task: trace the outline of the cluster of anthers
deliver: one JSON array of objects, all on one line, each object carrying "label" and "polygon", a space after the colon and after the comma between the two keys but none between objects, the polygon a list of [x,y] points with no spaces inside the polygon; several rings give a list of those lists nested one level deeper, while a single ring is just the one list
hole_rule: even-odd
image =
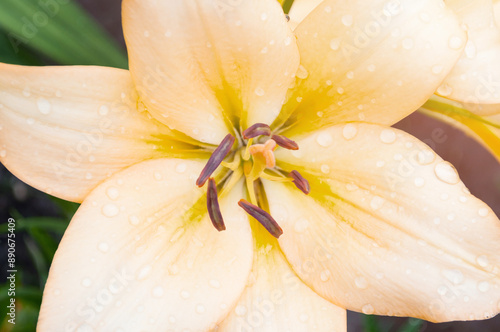
[{"label": "cluster of anthers", "polygon": [[[267,124],[257,123],[244,130],[238,144],[233,148],[236,138],[230,134],[226,136],[212,154],[196,182],[197,186],[202,187],[208,180],[207,193],[207,207],[209,216],[214,226],[219,232],[226,229],[218,201],[218,187],[223,191],[228,191],[244,175],[249,198],[251,202],[241,199],[237,204],[246,212],[262,224],[270,234],[277,238],[283,233],[282,229],[271,215],[267,212],[269,208],[261,179],[283,182],[293,182],[297,188],[309,195],[310,186],[307,180],[297,171],[286,172],[276,165],[274,151],[278,146],[290,150],[299,150],[297,143],[284,136],[273,134],[271,129]],[[215,179],[211,176],[219,166],[225,167],[227,171],[223,173],[218,186]],[[226,158],[232,161],[224,161]]]}]

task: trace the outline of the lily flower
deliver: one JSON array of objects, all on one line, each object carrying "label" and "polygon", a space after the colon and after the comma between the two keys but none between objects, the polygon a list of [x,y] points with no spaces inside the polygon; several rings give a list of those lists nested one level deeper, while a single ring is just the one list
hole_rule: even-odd
[{"label": "lily flower", "polygon": [[452,12],[436,0],[353,1],[325,0],[292,32],[277,0],[215,0],[191,1],[124,0],[122,13],[131,71],[94,67],[25,67],[0,64],[0,157],[3,164],[24,182],[55,196],[82,203],[66,231],[51,266],[38,323],[39,331],[346,331],[346,309],[381,315],[411,316],[433,321],[488,319],[500,312],[500,222],[489,207],[469,193],[451,164],[444,161],[427,146],[407,133],[388,127],[421,106],[439,86],[460,56],[467,38]]}]

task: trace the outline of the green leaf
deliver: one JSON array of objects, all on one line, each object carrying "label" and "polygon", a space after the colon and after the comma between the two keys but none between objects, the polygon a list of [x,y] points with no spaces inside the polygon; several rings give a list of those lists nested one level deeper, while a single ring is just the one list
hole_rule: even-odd
[{"label": "green leaf", "polygon": [[9,40],[7,34],[4,30],[0,29],[0,61],[6,63],[24,65],[41,65],[42,63],[38,58],[31,53],[24,47],[20,46],[18,50],[19,51],[15,52],[13,46]]},{"label": "green leaf", "polygon": [[0,5],[0,27],[6,31],[7,39],[15,53],[20,52],[23,46],[33,49],[62,64],[97,65],[127,68],[127,59],[125,54],[93,19],[72,0],[1,0]]},{"label": "green leaf", "polygon": [[[50,217],[31,217],[29,218],[20,218],[16,219],[16,232],[27,231],[28,229],[37,228],[48,231],[51,231],[61,236],[65,231],[68,225],[67,220]],[[7,224],[0,224],[0,234],[7,233],[8,229]]]},{"label": "green leaf", "polygon": [[399,332],[416,332],[421,331],[424,324],[424,321],[414,318],[409,318],[404,325],[400,328]]},{"label": "green leaf", "polygon": [[363,330],[366,332],[380,332],[382,331],[379,326],[377,316],[375,315],[363,315]]}]

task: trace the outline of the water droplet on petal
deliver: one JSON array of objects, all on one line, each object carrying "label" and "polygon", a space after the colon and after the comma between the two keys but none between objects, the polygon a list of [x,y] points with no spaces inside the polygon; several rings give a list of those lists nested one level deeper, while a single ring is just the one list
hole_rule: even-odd
[{"label": "water droplet on petal", "polygon": [[264,96],[265,92],[263,89],[264,88],[258,87],[255,89],[255,93],[256,95],[261,97]]},{"label": "water droplet on petal", "polygon": [[477,287],[479,291],[483,292],[487,292],[489,289],[490,285],[488,281],[482,281],[478,283]]},{"label": "water droplet on petal", "polygon": [[331,173],[330,172],[330,168],[327,164],[323,164],[322,166],[321,164],[321,169],[322,173],[327,174]]},{"label": "water droplet on petal", "polygon": [[111,199],[114,200],[119,197],[119,190],[115,187],[109,187],[106,191],[107,196]]},{"label": "water droplet on petal", "polygon": [[341,40],[340,38],[335,38],[330,41],[330,48],[333,50],[338,50],[340,46]]},{"label": "water droplet on petal", "polygon": [[236,315],[240,316],[244,316],[246,314],[247,310],[247,308],[246,307],[242,305],[238,305],[237,307],[236,305],[235,311]]},{"label": "water droplet on petal", "polygon": [[413,49],[414,43],[413,39],[409,38],[404,38],[402,42],[402,47],[407,50]]},{"label": "water droplet on petal", "polygon": [[437,177],[437,178],[446,183],[451,184],[457,184],[460,180],[457,172],[453,166],[449,163],[445,161],[442,161],[436,165],[434,170]]},{"label": "water droplet on petal", "polygon": [[418,177],[414,179],[414,183],[416,187],[420,187],[419,188],[424,186],[425,184],[425,180],[423,178],[419,177]]},{"label": "water droplet on petal", "polygon": [[92,283],[91,279],[89,278],[84,278],[82,281],[82,285],[85,287],[90,287]]},{"label": "water droplet on petal", "polygon": [[200,314],[204,313],[206,310],[204,306],[200,304],[199,303],[196,307],[196,312]]},{"label": "water droplet on petal", "polygon": [[349,123],[344,126],[343,129],[342,133],[344,138],[347,140],[351,140],[352,139],[356,136],[358,131],[355,125]]},{"label": "water droplet on petal", "polygon": [[218,280],[212,279],[209,281],[209,285],[213,288],[217,289],[221,287],[221,283]]},{"label": "water droplet on petal", "polygon": [[106,204],[102,207],[102,211],[103,215],[110,218],[115,216],[118,215],[119,211],[119,209],[115,204],[109,203],[110,204]]},{"label": "water droplet on petal", "polygon": [[141,281],[142,280],[146,279],[150,274],[152,270],[152,266],[150,265],[146,265],[140,269],[137,274],[137,280]]},{"label": "water droplet on petal", "polygon": [[305,79],[307,78],[309,74],[306,68],[302,65],[300,65],[296,73],[296,77],[300,79]]},{"label": "water droplet on petal", "polygon": [[320,280],[324,282],[328,281],[330,279],[331,273],[329,270],[325,270],[321,272],[320,276]]},{"label": "water droplet on petal", "polygon": [[370,207],[375,210],[376,210],[380,209],[385,202],[385,199],[379,196],[374,196],[371,201],[370,203]]},{"label": "water droplet on petal", "polygon": [[476,262],[477,262],[479,266],[484,267],[488,266],[489,262],[488,257],[485,255],[481,255],[476,258]]},{"label": "water droplet on petal", "polygon": [[353,16],[351,15],[343,15],[341,19],[342,23],[347,27],[350,27],[353,23]]},{"label": "water droplet on petal", "polygon": [[187,168],[187,165],[185,163],[181,163],[176,166],[176,172],[181,174],[185,172]]},{"label": "water droplet on petal", "polygon": [[455,37],[450,38],[448,46],[453,49],[458,49],[462,47],[463,43],[463,39],[457,36],[453,36]]},{"label": "water droplet on petal", "polygon": [[486,217],[489,213],[489,209],[485,207],[478,209],[478,215],[482,217]]},{"label": "water droplet on petal", "polygon": [[385,129],[381,132],[380,137],[380,138],[383,143],[390,144],[395,142],[396,140],[396,134],[394,130],[390,129]]},{"label": "water droplet on petal", "polygon": [[0,153],[0,158],[5,158],[7,154],[7,151],[5,150],[1,150]]},{"label": "water droplet on petal", "polygon": [[99,114],[103,116],[107,115],[109,112],[109,107],[108,107],[104,105],[100,106],[99,110]]},{"label": "water droplet on petal", "polygon": [[360,276],[355,278],[355,283],[356,287],[360,288],[361,289],[366,289],[368,287],[368,283],[366,279],[363,277]]},{"label": "water droplet on petal", "polygon": [[47,99],[41,97],[37,99],[37,106],[39,110],[42,114],[46,115],[50,113],[52,107],[50,103]]},{"label": "water droplet on petal", "polygon": [[319,145],[323,147],[327,147],[331,145],[333,143],[333,139],[330,133],[326,131],[322,131],[316,138],[316,140]]},{"label": "water droplet on petal", "polygon": [[443,66],[441,65],[436,65],[432,67],[432,73],[437,75],[441,73],[443,70]]},{"label": "water droplet on petal", "polygon": [[306,314],[301,314],[299,317],[299,319],[301,322],[305,322],[309,320],[309,316]]},{"label": "water droplet on petal", "polygon": [[371,304],[367,304],[362,307],[362,312],[367,315],[372,315],[374,313],[374,309],[372,305]]},{"label": "water droplet on petal", "polygon": [[464,277],[462,272],[460,270],[456,269],[451,269],[447,270],[444,270],[443,273],[444,277],[454,284],[457,285],[463,282],[464,281]]},{"label": "water droplet on petal", "polygon": [[427,165],[432,163],[435,159],[436,154],[431,150],[430,149],[426,149],[418,152],[417,157],[417,162],[421,165]]},{"label": "water droplet on petal", "polygon": [[98,250],[104,253],[108,252],[109,248],[109,245],[107,243],[103,242],[98,245]]},{"label": "water droplet on petal", "polygon": [[140,222],[140,221],[138,217],[134,215],[130,215],[129,218],[128,217],[130,223],[135,226],[136,224],[137,226]]},{"label": "water droplet on petal", "polygon": [[183,290],[180,294],[183,299],[188,299],[190,296],[191,295],[189,291]]},{"label": "water droplet on petal", "polygon": [[164,295],[164,291],[163,287],[159,286],[158,286],[156,287],[152,290],[152,292],[153,296],[157,298],[159,298],[163,296]]}]

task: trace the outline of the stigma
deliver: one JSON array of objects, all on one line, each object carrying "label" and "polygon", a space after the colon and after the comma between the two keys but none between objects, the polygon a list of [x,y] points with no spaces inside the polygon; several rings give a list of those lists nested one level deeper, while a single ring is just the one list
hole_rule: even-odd
[{"label": "stigma", "polygon": [[[298,150],[299,146],[296,142],[286,137],[273,132],[268,124],[256,123],[242,132],[237,145],[234,135],[228,134],[214,150],[196,182],[196,186],[203,187],[208,180],[207,193],[207,208],[209,217],[216,229],[221,232],[226,229],[218,201],[218,196],[223,195],[229,190],[244,176],[245,180],[249,202],[243,199],[238,204],[242,209],[261,224],[271,235],[278,238],[283,232],[267,210],[269,209],[267,197],[261,179],[280,182],[287,182],[292,183],[306,195],[311,191],[308,181],[296,170],[287,171],[278,166],[274,153],[277,148],[283,148],[289,150]],[[224,169],[216,177],[211,176],[221,165]],[[219,194],[217,187],[222,188]]]}]

